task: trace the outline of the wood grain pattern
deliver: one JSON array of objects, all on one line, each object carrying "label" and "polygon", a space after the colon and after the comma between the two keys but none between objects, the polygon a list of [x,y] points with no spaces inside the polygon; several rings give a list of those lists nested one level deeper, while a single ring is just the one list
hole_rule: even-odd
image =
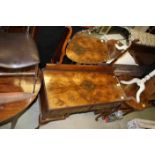
[{"label": "wood grain pattern", "polygon": [[54,110],[54,109],[78,106],[93,104],[97,104],[101,103],[102,104],[111,102],[115,102],[123,100],[125,98],[124,93],[119,84],[115,76],[113,76],[109,74],[100,73],[96,72],[89,72],[71,71],[73,72],[67,71],[53,71],[45,70],[43,74],[44,74],[44,79],[46,90],[48,101],[48,105],[49,109]]},{"label": "wood grain pattern", "polygon": [[[8,103],[6,104],[1,104],[0,107],[0,123],[1,123],[5,121],[9,120],[19,114],[26,109],[29,105],[33,103],[34,100],[38,94],[39,91],[41,86],[41,82],[40,77],[38,77],[36,82],[35,93],[34,91],[34,96],[28,99],[23,100],[21,101]],[[15,76],[17,77],[0,77],[0,93],[23,92],[31,93],[33,90],[33,86],[34,78],[32,77],[24,77],[20,76],[22,77]]]},{"label": "wood grain pattern", "polygon": [[[106,65],[107,66],[93,65],[81,65],[51,64],[47,64],[47,65],[43,72],[44,82],[41,91],[41,109],[42,111],[40,117],[40,123],[45,123],[49,121],[59,120],[60,119],[64,119],[70,115],[70,114],[83,112],[94,111],[102,111],[100,112],[106,111],[107,114],[110,114],[113,108],[118,109],[118,107],[125,109],[130,112],[134,110],[141,110],[149,106],[148,101],[144,93],[144,100],[142,100],[142,104],[138,104],[135,100],[135,95],[137,88],[132,86],[127,88],[123,85],[120,85],[118,81],[120,80],[128,80],[134,77],[131,76],[122,72],[122,67],[117,66],[117,73],[119,76],[118,80],[116,75],[114,75],[114,67]],[[137,69],[135,68],[124,66],[123,71],[129,67],[132,73],[134,70],[137,74]],[[119,73],[123,73],[124,77]]]},{"label": "wood grain pattern", "polygon": [[121,52],[117,51],[114,45],[115,45],[117,41],[115,40],[110,40],[106,42],[102,42],[100,39],[87,35],[86,35],[82,33],[77,33],[69,43],[66,49],[66,54],[68,58],[75,62],[82,63],[92,64],[93,63],[99,63],[106,62],[111,59],[117,57],[120,53]]}]

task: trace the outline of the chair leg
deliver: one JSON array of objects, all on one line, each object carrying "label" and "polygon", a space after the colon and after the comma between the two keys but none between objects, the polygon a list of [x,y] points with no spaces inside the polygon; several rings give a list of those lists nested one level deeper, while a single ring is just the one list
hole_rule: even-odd
[{"label": "chair leg", "polygon": [[11,129],[15,129],[17,122],[19,118],[20,117],[15,117],[11,122]]},{"label": "chair leg", "polygon": [[35,93],[35,88],[37,80],[39,70],[38,65],[35,67],[35,74],[33,78],[33,89],[32,93]]}]

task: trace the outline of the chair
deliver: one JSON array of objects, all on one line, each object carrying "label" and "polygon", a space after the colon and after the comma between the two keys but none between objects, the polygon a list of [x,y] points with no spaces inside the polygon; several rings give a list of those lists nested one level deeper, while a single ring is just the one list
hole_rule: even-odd
[{"label": "chair", "polygon": [[18,115],[22,112],[33,102],[37,95],[39,91],[41,83],[40,79],[40,75],[38,66],[39,62],[39,57],[37,49],[34,41],[28,32],[24,33],[17,33],[1,32],[0,35],[0,108],[0,123],[5,122]]}]

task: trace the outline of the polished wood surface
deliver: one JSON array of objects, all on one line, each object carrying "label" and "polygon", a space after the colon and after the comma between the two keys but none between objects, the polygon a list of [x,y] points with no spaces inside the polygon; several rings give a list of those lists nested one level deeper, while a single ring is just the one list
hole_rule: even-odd
[{"label": "polished wood surface", "polygon": [[[128,80],[132,78],[136,75],[141,76],[142,72],[135,67],[130,66],[126,66],[122,67],[123,66],[99,65],[83,65],[51,64],[47,64],[45,70],[44,68],[43,75],[44,79],[41,91],[41,109],[40,122],[43,123],[56,120],[63,119],[70,115],[70,114],[84,112],[93,111],[106,112],[106,115],[110,114],[111,112],[116,110],[121,109],[126,112],[137,110],[141,110],[149,106],[148,98],[144,92],[142,99],[142,103],[137,103],[135,99],[135,95],[138,88],[138,86],[127,86],[120,84],[119,80]],[[129,69],[126,75],[126,69]]]},{"label": "polished wood surface", "polygon": [[[154,97],[155,91],[154,85],[155,83],[155,77],[153,78],[152,78],[148,81],[147,81],[145,85],[145,89],[142,93],[140,97],[140,103],[137,103],[136,98],[136,94],[139,88],[140,87],[135,84],[127,85],[123,85],[122,83],[122,87],[127,97],[126,104],[127,104],[131,107],[136,110],[141,110],[146,108],[150,106],[151,106],[150,101],[155,99],[155,95]],[[125,78],[119,78],[119,80],[121,80]],[[128,78],[129,78],[128,76],[127,78],[127,79],[124,80],[129,80]]]},{"label": "polished wood surface", "polygon": [[47,70],[51,70],[55,71],[53,70],[60,71],[76,71],[74,70],[79,71],[85,71],[83,72],[87,71],[91,71],[95,72],[94,71],[98,72],[102,72],[106,73],[113,74],[114,70],[115,67],[114,67],[110,65],[77,65],[79,64],[75,65],[69,64],[70,65],[66,64],[46,64],[46,68]]},{"label": "polished wood surface", "polygon": [[45,70],[43,74],[44,74],[44,79],[46,90],[48,101],[48,105],[49,109],[54,110],[54,109],[79,106],[93,104],[101,104],[120,101],[124,99],[125,98],[124,93],[119,84],[116,77],[112,75],[108,74],[101,73],[95,72],[91,72],[71,71],[73,72],[67,71],[53,71]]},{"label": "polished wood surface", "polygon": [[[7,121],[11,119],[25,110],[28,106],[32,104],[34,100],[37,96],[41,86],[41,81],[40,77],[37,77],[36,82],[34,94],[35,95],[30,98],[26,99],[20,101],[12,102],[5,104],[1,104],[0,107],[0,123]],[[31,93],[33,92],[34,84],[34,77],[16,76],[14,77],[0,77],[0,93],[12,93],[16,92],[18,93],[22,92],[27,93]]]},{"label": "polished wood surface", "polygon": [[[113,73],[113,68],[110,66],[85,65],[81,65],[51,64],[47,64],[47,65],[43,72],[43,84],[41,90],[41,108],[40,123],[45,123],[56,120],[64,119],[70,115],[74,113],[86,112],[91,111],[95,111],[101,109],[106,109],[106,111],[111,111],[111,109],[118,106],[124,102],[119,102],[124,100],[124,93],[119,84],[119,83]],[[115,90],[115,92],[112,91]]]},{"label": "polished wood surface", "polygon": [[81,32],[76,34],[75,34],[73,38],[69,43],[66,49],[66,54],[68,58],[75,62],[80,63],[85,63],[89,64],[98,63],[107,62],[107,61],[117,57],[120,53],[115,47],[115,44],[118,42],[115,40],[109,40],[106,42],[99,39],[85,34]]},{"label": "polished wood surface", "polygon": [[0,93],[0,104],[7,104],[7,103],[19,101],[33,97],[33,93],[18,92],[8,92],[6,93]]}]

